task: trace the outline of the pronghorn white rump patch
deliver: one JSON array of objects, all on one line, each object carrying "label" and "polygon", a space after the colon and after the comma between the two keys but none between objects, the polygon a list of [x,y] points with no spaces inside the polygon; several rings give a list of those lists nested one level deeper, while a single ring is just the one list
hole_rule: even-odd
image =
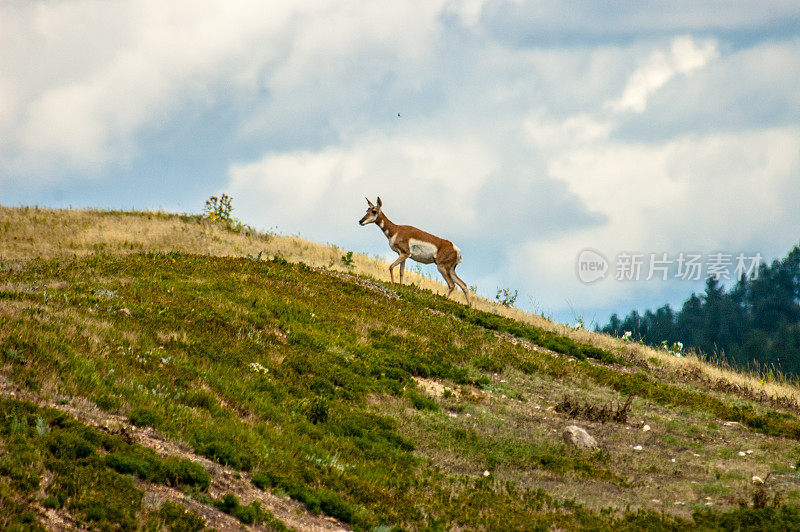
[{"label": "pronghorn white rump patch", "polygon": [[438,249],[434,244],[416,239],[410,238],[409,243],[411,258],[422,263],[431,263],[435,262]]},{"label": "pronghorn white rump patch", "polygon": [[457,257],[457,264],[462,262],[462,257],[460,248],[459,248],[455,245],[453,245],[454,250],[456,251]]}]

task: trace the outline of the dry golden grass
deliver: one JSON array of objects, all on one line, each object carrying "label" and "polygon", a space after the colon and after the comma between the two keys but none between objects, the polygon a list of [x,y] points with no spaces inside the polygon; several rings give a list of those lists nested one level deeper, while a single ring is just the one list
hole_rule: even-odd
[{"label": "dry golden grass", "polygon": [[[353,254],[353,268],[346,267],[341,260],[344,250],[335,246],[316,243],[294,236],[285,236],[246,230],[236,232],[228,230],[223,223],[210,221],[196,216],[183,216],[159,212],[134,212],[46,209],[34,207],[0,207],[0,260],[7,262],[24,261],[38,257],[51,258],[81,256],[93,253],[179,252],[220,256],[261,256],[265,259],[280,256],[292,262],[303,262],[311,266],[366,275],[384,282],[389,282],[388,264],[362,254]],[[760,377],[710,364],[691,354],[680,358],[661,350],[602,334],[572,328],[497,302],[472,295],[474,308],[519,320],[625,356],[644,365],[652,365],[653,361],[663,371],[678,375],[693,375],[709,382],[724,382],[750,393],[760,393],[795,404],[800,403],[800,387],[774,380],[765,381]],[[406,270],[406,281],[444,295],[447,289],[443,282]],[[463,295],[455,291],[457,300],[463,301]]]}]

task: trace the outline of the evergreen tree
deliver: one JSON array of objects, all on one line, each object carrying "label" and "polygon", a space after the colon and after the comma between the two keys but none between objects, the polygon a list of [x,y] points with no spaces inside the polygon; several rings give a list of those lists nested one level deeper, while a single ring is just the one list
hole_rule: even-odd
[{"label": "evergreen tree", "polygon": [[697,347],[700,342],[703,328],[705,324],[705,319],[703,311],[703,304],[701,300],[694,292],[684,304],[676,320],[676,331],[679,339],[686,346]]},{"label": "evergreen tree", "polygon": [[728,291],[716,278],[708,277],[703,295],[692,294],[676,314],[667,304],[654,312],[647,309],[642,316],[635,310],[623,319],[613,313],[609,324],[599,330],[619,335],[630,330],[634,337],[656,346],[665,341],[670,344],[679,340],[685,347],[696,349],[707,354],[719,353],[733,363],[746,366],[756,363],[763,367],[775,367],[788,374],[800,375],[800,246],[795,246],[783,260],[775,260],[771,265],[761,264],[757,274],[751,280],[742,275]]}]

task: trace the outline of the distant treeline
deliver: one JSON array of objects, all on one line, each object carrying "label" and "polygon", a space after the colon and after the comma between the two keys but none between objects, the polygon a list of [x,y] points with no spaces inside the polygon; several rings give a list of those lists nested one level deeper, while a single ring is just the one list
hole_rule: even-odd
[{"label": "distant treeline", "polygon": [[795,246],[783,260],[775,260],[771,265],[761,264],[757,275],[749,279],[742,277],[728,290],[712,277],[707,278],[705,292],[699,295],[693,293],[676,313],[668,304],[654,311],[647,310],[642,316],[635,310],[622,320],[615,314],[611,316],[610,323],[600,329],[604,332],[619,335],[629,330],[633,337],[651,345],[658,346],[665,341],[671,345],[677,342],[683,343],[685,348],[720,356],[732,364],[744,367],[757,365],[777,368],[787,375],[800,376],[800,247]]}]

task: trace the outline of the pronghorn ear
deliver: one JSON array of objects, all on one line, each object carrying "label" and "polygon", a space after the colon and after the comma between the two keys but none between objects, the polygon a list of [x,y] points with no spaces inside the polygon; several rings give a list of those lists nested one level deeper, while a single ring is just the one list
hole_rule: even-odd
[{"label": "pronghorn ear", "polygon": [[374,207],[374,206],[371,201],[367,198],[365,196],[365,198],[367,202],[370,207]]},{"label": "pronghorn ear", "polygon": [[377,197],[377,206],[380,207],[382,206],[382,202],[380,198],[381,197]]}]

